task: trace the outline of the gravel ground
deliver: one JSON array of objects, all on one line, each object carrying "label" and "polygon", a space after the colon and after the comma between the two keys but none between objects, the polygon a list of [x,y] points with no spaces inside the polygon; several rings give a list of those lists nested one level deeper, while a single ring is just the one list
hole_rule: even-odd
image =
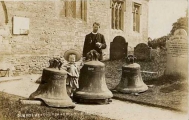
[{"label": "gravel ground", "polygon": [[[187,114],[182,113],[173,111],[171,111],[159,108],[145,106],[132,103],[128,102],[121,102],[123,101],[115,100],[113,98],[113,102],[107,105],[90,105],[76,104],[76,106],[75,110],[81,111],[84,112],[91,114],[98,115],[105,117],[112,118],[110,119],[127,120],[174,120],[187,120],[188,117]],[[7,93],[16,95],[28,98],[31,93],[35,91],[38,87],[39,84],[36,84],[35,81],[41,76],[39,75],[27,75],[25,76],[20,76],[23,78],[20,80],[14,81],[0,82],[0,91],[3,91]]]}]

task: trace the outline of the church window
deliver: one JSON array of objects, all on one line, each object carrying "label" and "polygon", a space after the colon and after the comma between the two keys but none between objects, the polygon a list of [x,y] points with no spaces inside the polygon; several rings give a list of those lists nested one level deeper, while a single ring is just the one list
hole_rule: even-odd
[{"label": "church window", "polygon": [[133,31],[140,32],[140,22],[141,8],[141,4],[140,4],[133,2]]},{"label": "church window", "polygon": [[125,1],[123,0],[112,0],[111,3],[111,28],[114,29],[123,30],[124,16],[124,9],[125,9],[124,5]]},{"label": "church window", "polygon": [[81,20],[87,21],[87,0],[65,0],[63,3],[63,5],[64,9],[62,13],[65,17],[69,17],[83,19]]}]

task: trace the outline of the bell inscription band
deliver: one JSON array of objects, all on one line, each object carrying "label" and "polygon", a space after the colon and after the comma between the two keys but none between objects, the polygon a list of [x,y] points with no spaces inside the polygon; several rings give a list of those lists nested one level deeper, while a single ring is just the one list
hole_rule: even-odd
[{"label": "bell inscription band", "polygon": [[75,101],[81,103],[86,103],[103,104],[107,104],[110,102],[110,98],[114,97],[113,96],[112,92],[108,89],[106,84],[105,77],[105,66],[103,62],[98,61],[98,53],[94,50],[93,50],[88,53],[88,57],[90,58],[90,61],[86,62],[80,71],[79,84],[79,89],[74,93],[74,97],[73,95]]},{"label": "bell inscription band", "polygon": [[147,90],[148,90],[148,89],[147,85],[143,82],[140,71],[140,65],[136,63],[134,63],[135,58],[136,59],[133,55],[129,55],[127,58],[127,63],[128,63],[127,65],[123,65],[122,68],[122,77],[120,83],[116,86],[116,90],[123,93],[138,93],[143,92]]},{"label": "bell inscription band", "polygon": [[38,99],[42,100],[46,104],[49,106],[54,107],[67,107],[74,108],[75,106],[71,99],[67,94],[66,88],[66,84],[67,72],[64,70],[59,70],[62,64],[60,60],[57,59],[49,60],[50,64],[49,68],[47,68],[43,69],[42,78],[41,82],[37,90],[29,96],[29,99]]}]

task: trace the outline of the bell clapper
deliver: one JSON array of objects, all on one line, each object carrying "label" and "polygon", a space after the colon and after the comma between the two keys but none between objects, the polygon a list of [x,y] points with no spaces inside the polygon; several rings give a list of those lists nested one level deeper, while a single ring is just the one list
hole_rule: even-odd
[{"label": "bell clapper", "polygon": [[27,104],[34,105],[42,105],[42,102],[41,101],[33,100],[26,100],[22,99],[24,100],[20,99],[19,101],[21,104],[25,104],[29,105]]}]

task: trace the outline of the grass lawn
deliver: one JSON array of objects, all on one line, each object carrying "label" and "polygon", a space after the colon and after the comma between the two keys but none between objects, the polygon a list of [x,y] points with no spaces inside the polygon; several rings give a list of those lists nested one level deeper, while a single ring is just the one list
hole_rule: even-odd
[{"label": "grass lawn", "polygon": [[160,58],[154,60],[150,62],[136,62],[141,65],[141,70],[144,71],[149,71],[158,72],[158,74],[142,74],[143,81],[148,85],[153,85],[153,87],[149,88],[147,92],[141,93],[137,96],[136,96],[132,94],[124,94],[117,92],[113,90],[118,84],[120,82],[121,78],[122,71],[117,69],[121,69],[122,65],[125,64],[125,60],[106,61],[104,62],[106,66],[106,81],[109,89],[111,89],[114,95],[114,98],[119,99],[125,101],[129,101],[142,104],[159,107],[175,110],[179,111],[183,111],[186,112],[188,108],[188,83],[187,79],[177,75],[169,76],[162,75],[165,69],[165,63],[166,65],[165,57],[158,57]]},{"label": "grass lawn", "polygon": [[[174,110],[187,112],[188,106],[188,80],[182,77],[177,75],[167,76],[163,75],[163,71],[165,70],[165,65],[166,63],[165,56],[154,60],[150,62],[136,62],[141,65],[141,71],[149,71],[158,72],[158,74],[148,74],[142,73],[142,77],[144,81],[147,85],[153,85],[153,87],[150,87],[147,91],[136,96],[132,94],[123,94],[112,90],[117,86],[121,79],[121,68],[125,62],[124,60],[108,61],[104,61],[106,68],[106,81],[109,89],[111,89],[114,95],[114,98],[119,99],[125,101],[130,101],[136,103],[153,106],[166,108]],[[44,106],[30,105],[23,105],[18,102],[20,97],[0,92],[0,120],[18,120],[22,119],[31,120],[55,120],[59,119],[64,120],[109,120],[111,119],[93,115],[87,114],[83,112],[77,111],[73,109],[61,109],[48,107]]]},{"label": "grass lawn", "polygon": [[73,109],[64,109],[52,108],[44,106],[30,105],[23,105],[19,103],[19,99],[20,97],[13,95],[8,94],[1,92],[0,93],[0,120],[40,120],[111,120],[111,119],[98,116],[94,115],[87,114],[83,112],[77,111]]}]

